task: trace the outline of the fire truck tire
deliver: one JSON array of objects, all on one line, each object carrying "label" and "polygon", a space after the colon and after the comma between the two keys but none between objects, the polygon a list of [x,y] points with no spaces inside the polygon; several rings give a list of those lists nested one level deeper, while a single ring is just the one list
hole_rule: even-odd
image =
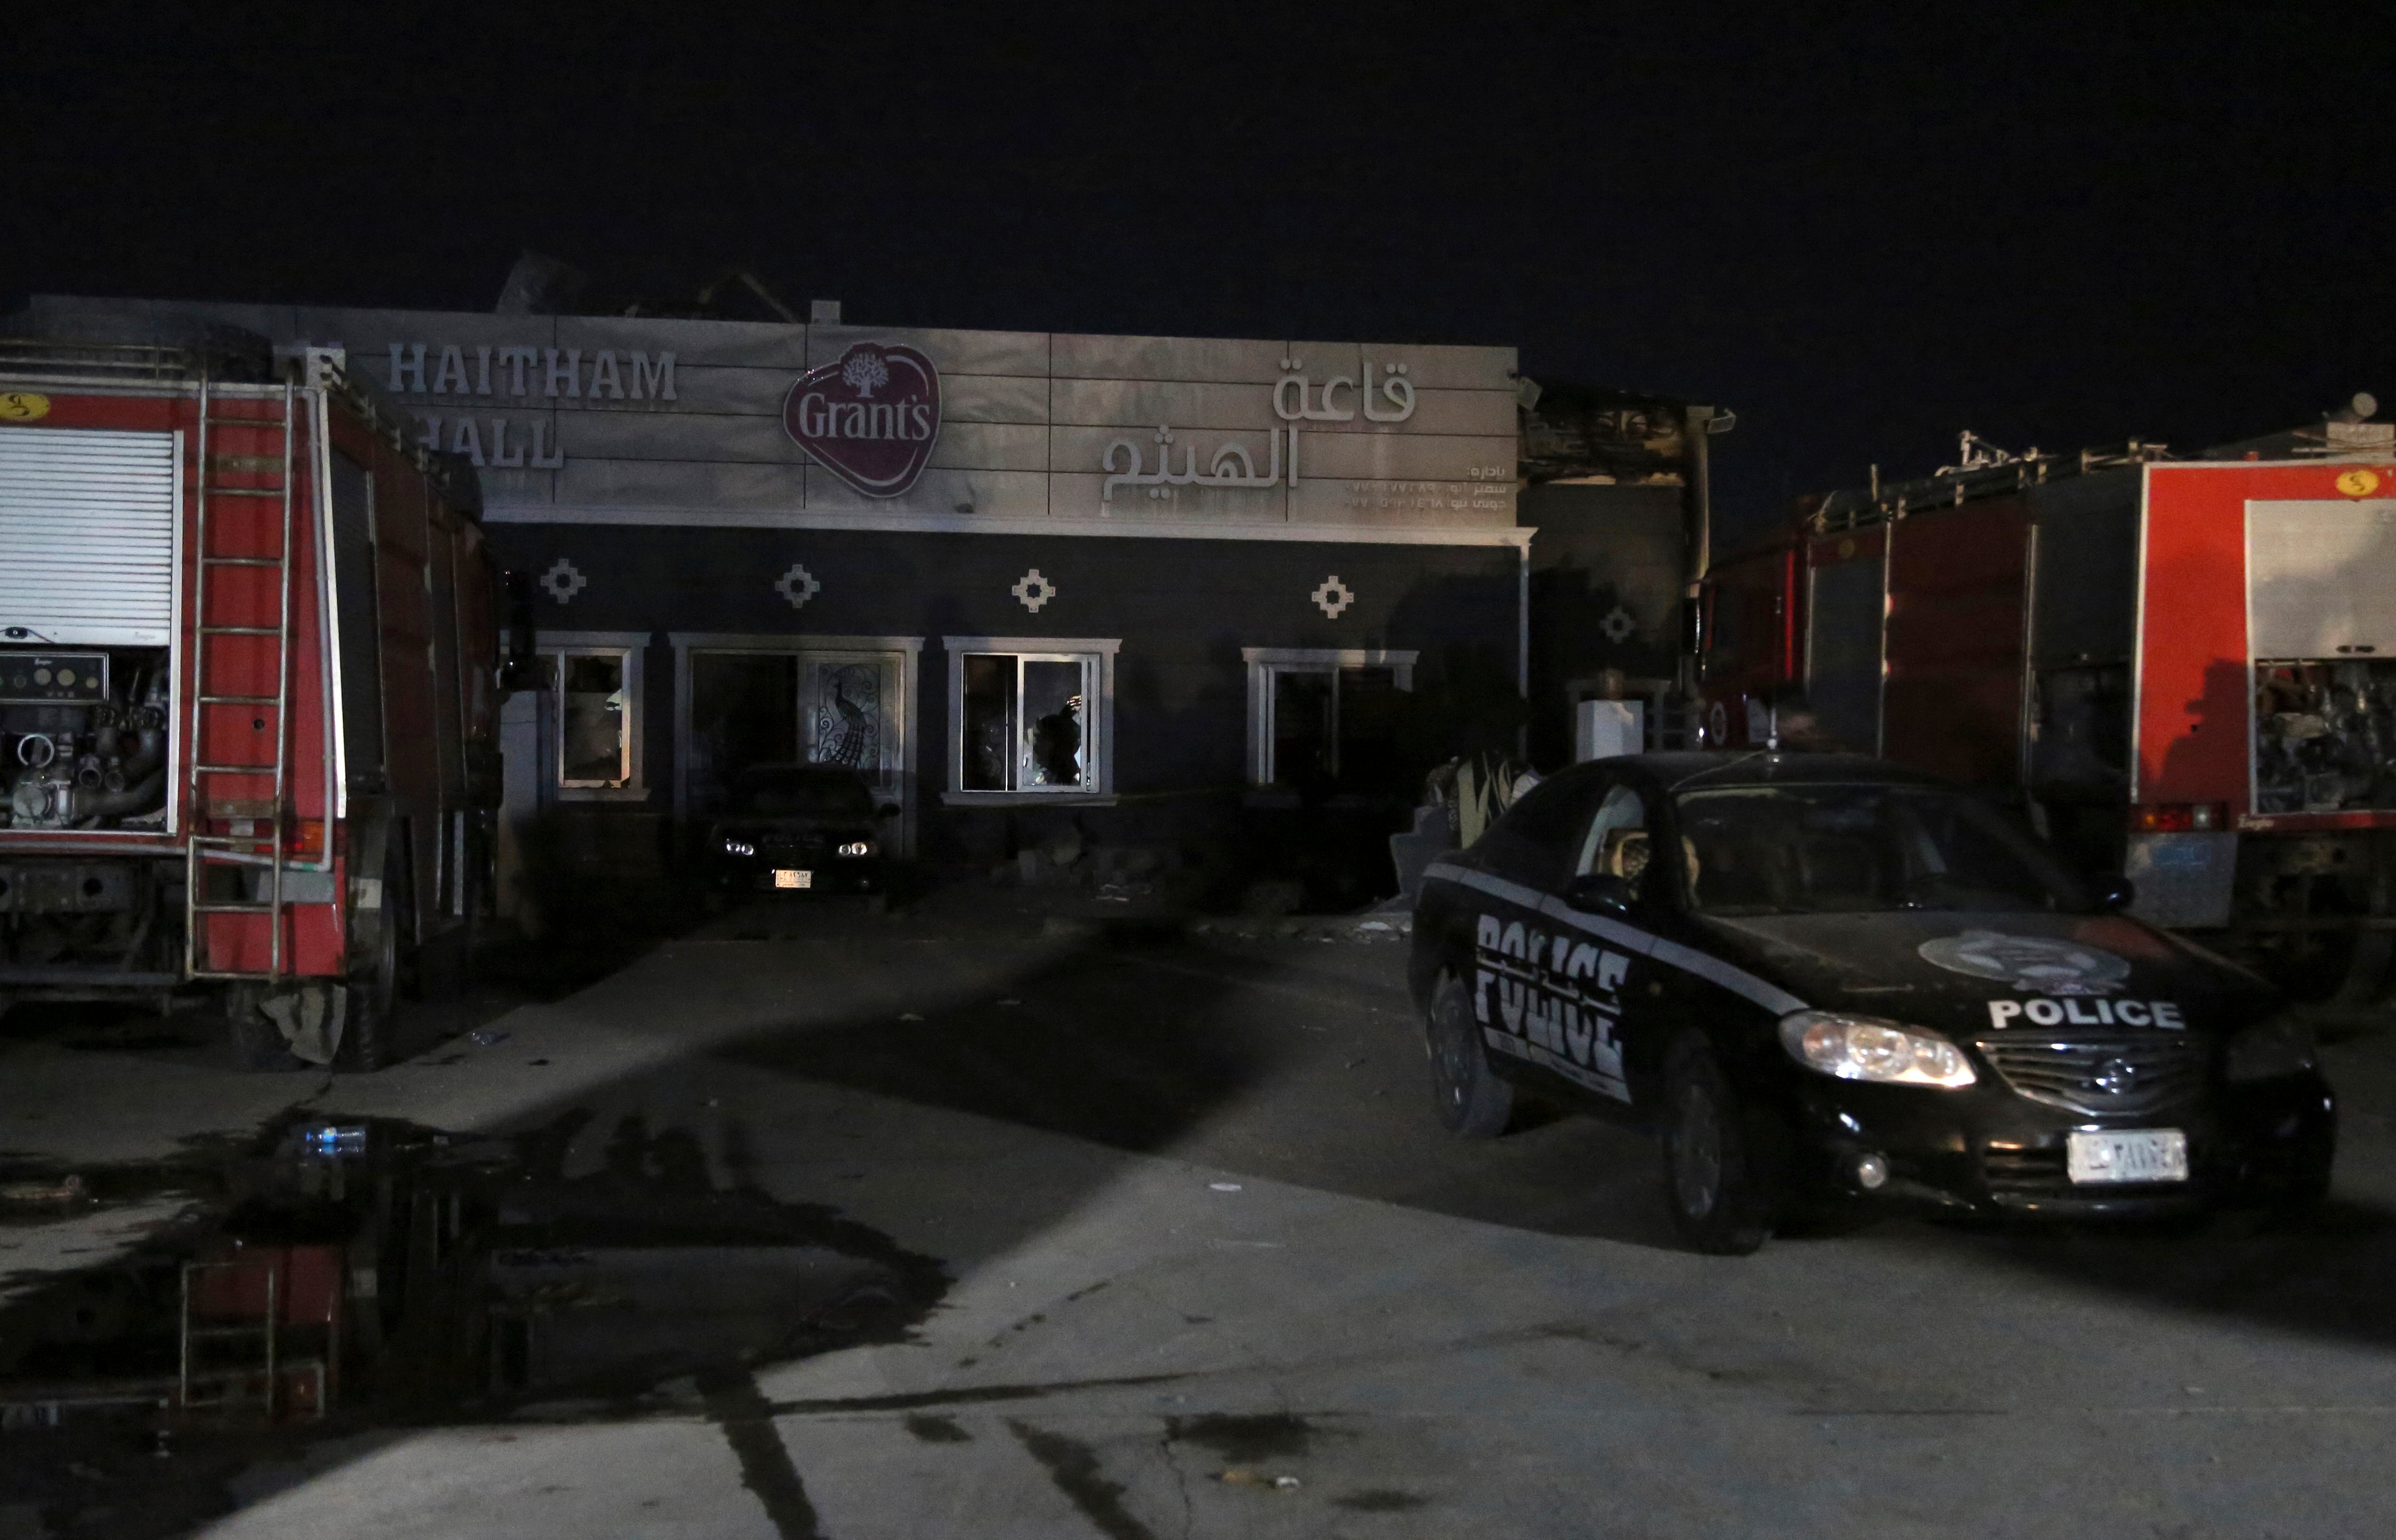
[{"label": "fire truck tire", "polygon": [[341,1056],[347,1069],[368,1073],[385,1067],[394,1058],[393,1029],[400,966],[399,911],[392,897],[402,891],[392,880],[399,868],[396,856],[387,856],[382,902],[366,926],[356,967],[348,982],[347,1022]]}]

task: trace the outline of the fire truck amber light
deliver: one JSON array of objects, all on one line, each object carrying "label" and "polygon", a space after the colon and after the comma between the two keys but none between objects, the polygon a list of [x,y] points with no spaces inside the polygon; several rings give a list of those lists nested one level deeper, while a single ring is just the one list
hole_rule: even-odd
[{"label": "fire truck amber light", "polygon": [[2224,803],[2155,803],[2140,804],[2133,809],[2131,823],[2135,832],[2188,832],[2222,830],[2229,828],[2228,807]]},{"label": "fire truck amber light", "polygon": [[1945,1040],[1875,1018],[1802,1010],[1782,1018],[1779,1029],[1784,1047],[1798,1062],[1825,1074],[1850,1080],[1954,1089],[1974,1084],[1976,1073],[1961,1051]]},{"label": "fire truck amber light", "polygon": [[873,855],[874,845],[869,841],[858,841],[841,844],[837,849],[837,856],[844,857],[862,857]]}]

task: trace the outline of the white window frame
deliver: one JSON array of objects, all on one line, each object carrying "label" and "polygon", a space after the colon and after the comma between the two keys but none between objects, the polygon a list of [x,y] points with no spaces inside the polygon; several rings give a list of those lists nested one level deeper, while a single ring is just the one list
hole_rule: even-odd
[{"label": "white window frame", "polygon": [[[546,762],[545,793],[560,802],[645,803],[649,794],[645,773],[646,701],[644,658],[652,638],[646,631],[537,631],[535,651],[552,659],[551,717],[542,751]],[[616,656],[622,658],[628,777],[622,784],[570,783],[564,780],[565,660],[567,656]]]},{"label": "white window frame", "polygon": [[[1113,753],[1116,657],[1121,646],[1120,638],[988,637],[942,637],[948,658],[946,789],[941,796],[944,806],[1056,804],[1111,805],[1115,801]],[[1085,698],[1084,715],[1085,786],[1074,788],[997,790],[965,790],[963,785],[964,736],[964,658],[970,654],[1012,655],[1021,661],[1085,661],[1097,676],[1096,700]]]},{"label": "white window frame", "polygon": [[1389,669],[1397,690],[1412,694],[1418,649],[1320,649],[1248,647],[1241,650],[1247,675],[1247,764],[1251,785],[1261,788],[1275,785],[1274,745],[1274,705],[1278,677],[1285,674],[1332,675],[1335,683],[1341,669]]}]

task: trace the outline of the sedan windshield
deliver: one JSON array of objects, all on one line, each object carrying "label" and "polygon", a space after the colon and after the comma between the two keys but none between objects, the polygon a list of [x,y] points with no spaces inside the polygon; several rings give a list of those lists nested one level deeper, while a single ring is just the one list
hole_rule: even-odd
[{"label": "sedan windshield", "polygon": [[1689,791],[1675,799],[1696,909],[1726,915],[1939,909],[1991,911],[2084,911],[2091,906],[2080,884],[2048,855],[1988,808],[1968,797],[1934,788],[1883,785],[1794,785],[1714,788]]},{"label": "sedan windshield", "polygon": [[816,817],[870,817],[874,808],[870,791],[856,775],[843,770],[805,766],[765,766],[750,769],[736,781],[731,799],[733,812],[751,816]]}]

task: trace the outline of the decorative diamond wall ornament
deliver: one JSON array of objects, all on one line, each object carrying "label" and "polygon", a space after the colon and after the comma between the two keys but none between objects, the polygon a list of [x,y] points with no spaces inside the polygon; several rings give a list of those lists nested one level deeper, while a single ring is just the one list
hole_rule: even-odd
[{"label": "decorative diamond wall ornament", "polygon": [[561,604],[566,604],[579,592],[589,586],[589,580],[568,559],[562,557],[539,578],[540,585]]},{"label": "decorative diamond wall ornament", "polygon": [[774,586],[794,609],[800,608],[821,591],[821,583],[802,564],[795,562],[776,581]]},{"label": "decorative diamond wall ornament", "polygon": [[1336,619],[1348,607],[1355,602],[1356,596],[1336,574],[1329,577],[1311,594],[1312,601],[1328,618]]},{"label": "decorative diamond wall ornament", "polygon": [[1035,614],[1048,602],[1058,596],[1058,589],[1035,567],[1031,569],[1013,586],[1011,592],[1031,612]]},{"label": "decorative diamond wall ornament", "polygon": [[1635,630],[1635,619],[1624,605],[1617,604],[1600,623],[1600,628],[1610,641],[1617,644],[1626,641]]}]

